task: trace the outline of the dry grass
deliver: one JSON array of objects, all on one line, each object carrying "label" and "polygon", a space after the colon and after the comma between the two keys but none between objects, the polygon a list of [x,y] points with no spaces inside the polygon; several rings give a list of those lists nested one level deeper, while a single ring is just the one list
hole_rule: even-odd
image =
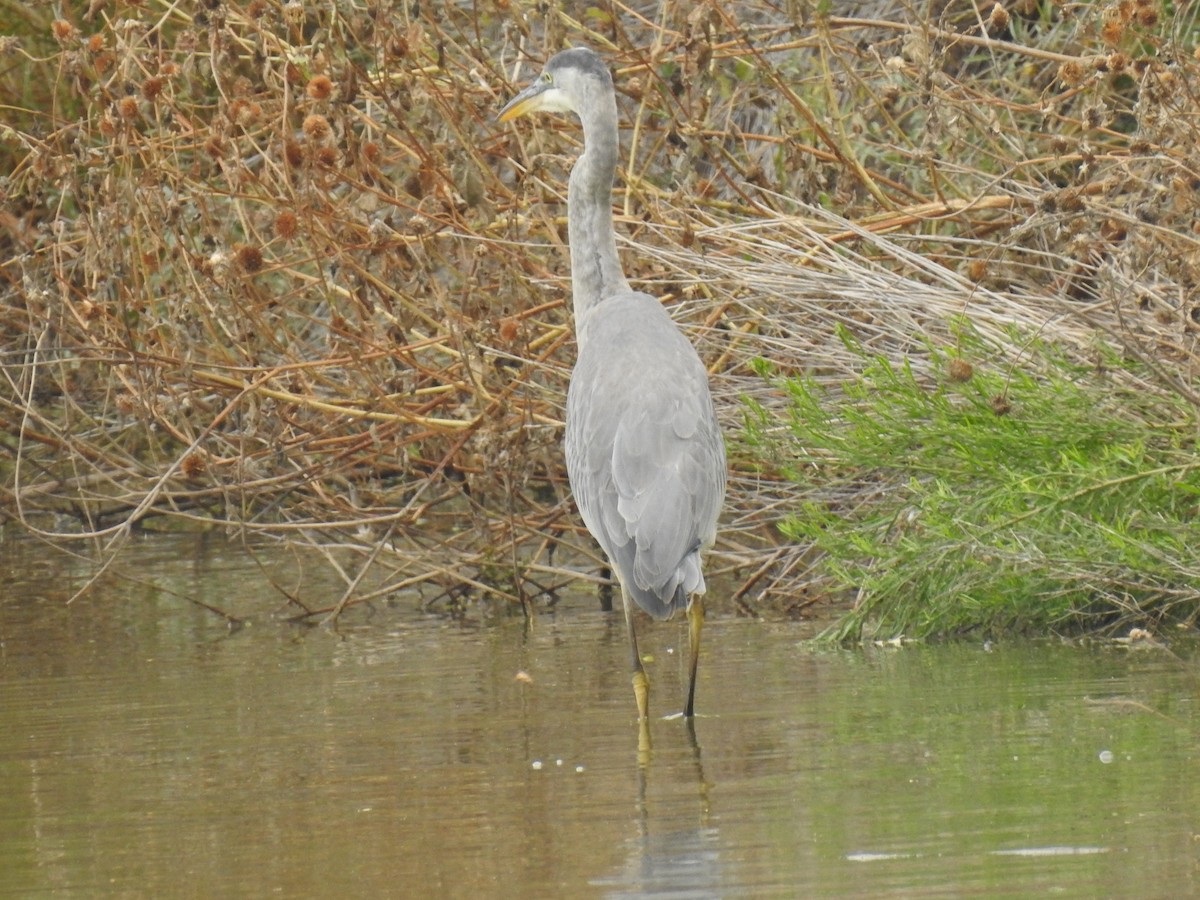
[{"label": "dry grass", "polygon": [[[600,564],[567,499],[558,428],[572,354],[564,220],[565,176],[580,137],[573,123],[497,126],[492,115],[552,50],[584,41],[610,54],[622,98],[626,171],[616,203],[631,281],[671,302],[709,363],[731,436],[741,424],[740,396],[778,402],[749,364],[757,357],[835,383],[854,363],[834,333],[841,325],[872,351],[921,363],[929,343],[954,343],[950,322],[959,317],[1019,361],[1013,327],[1056,341],[1084,360],[1103,342],[1145,361],[1155,376],[1145,387],[1196,396],[1200,269],[1200,110],[1195,15],[1149,2],[965,4],[878,9],[876,18],[821,17],[810,3],[540,5],[520,2],[137,2],[74,3],[58,22],[45,6],[0,2],[3,115],[0,279],[2,516],[57,545],[85,541],[103,567],[134,529],[221,527],[243,537],[307,542],[346,575],[348,601],[421,586],[428,602],[486,595],[524,603]],[[731,493],[715,567],[737,576],[734,598],[743,610],[798,609],[818,598],[805,548],[780,545],[773,525],[795,507],[797,486],[773,474],[733,439]],[[300,616],[327,612],[334,603],[287,594]]]}]

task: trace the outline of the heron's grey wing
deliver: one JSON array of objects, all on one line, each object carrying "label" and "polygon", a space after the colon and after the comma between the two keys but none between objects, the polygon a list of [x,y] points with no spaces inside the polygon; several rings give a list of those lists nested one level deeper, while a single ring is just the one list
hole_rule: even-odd
[{"label": "heron's grey wing", "polygon": [[[661,383],[658,389],[647,391],[637,414],[624,417],[618,427],[613,449],[613,478],[617,495],[617,515],[637,544],[634,578],[640,587],[673,589],[684,576],[677,571],[685,556],[712,542],[715,535],[715,519],[724,490],[723,452],[717,467],[713,443],[720,440],[719,432],[711,428],[714,418],[704,368],[687,366],[676,378]],[[688,585],[689,592],[699,585]]]},{"label": "heron's grey wing", "polygon": [[698,551],[712,543],[725,488],[725,455],[704,368],[695,351],[657,302],[645,295],[631,295],[631,302],[612,303],[603,321],[592,321],[573,376],[568,401],[567,457],[573,492],[585,522],[616,566],[626,587],[651,614],[667,616],[692,592],[704,589]]}]

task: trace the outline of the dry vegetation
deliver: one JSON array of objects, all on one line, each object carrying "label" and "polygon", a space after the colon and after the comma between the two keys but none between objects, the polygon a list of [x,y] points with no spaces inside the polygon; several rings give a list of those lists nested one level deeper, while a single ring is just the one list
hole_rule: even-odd
[{"label": "dry vegetation", "polygon": [[[573,122],[496,126],[493,113],[554,49],[585,41],[610,55],[621,96],[625,169],[616,202],[630,280],[670,302],[709,363],[732,447],[730,504],[714,559],[741,610],[797,610],[825,595],[813,553],[780,538],[775,525],[821,489],[821,466],[811,463],[807,486],[783,475],[788,465],[738,441],[746,397],[779,409],[784,393],[751,366],[756,357],[833,386],[862,365],[837,332],[937,383],[930,347],[955,348],[963,322],[989,349],[991,365],[1020,366],[1033,333],[1082,364],[1118,356],[1139,366],[1109,376],[1143,395],[1183,398],[1195,413],[1200,309],[1200,113],[1195,10],[1154,0],[897,3],[594,3],[221,0],[97,0],[53,5],[0,1],[3,106],[0,227],[0,514],[14,527],[113,561],[131,530],[220,527],[239,537],[303,542],[345,574],[348,601],[419,587],[428,603],[484,596],[526,602],[600,566],[567,498],[558,427],[572,355],[564,220],[565,177],[580,136]],[[301,616],[327,611],[338,598],[288,596]]]}]

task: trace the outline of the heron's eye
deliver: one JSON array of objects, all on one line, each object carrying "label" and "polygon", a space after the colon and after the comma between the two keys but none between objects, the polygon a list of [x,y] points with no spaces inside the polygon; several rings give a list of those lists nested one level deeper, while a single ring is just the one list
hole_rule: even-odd
[{"label": "heron's eye", "polygon": [[552,76],[547,72],[542,72],[541,79],[543,82],[548,84],[552,82]]}]

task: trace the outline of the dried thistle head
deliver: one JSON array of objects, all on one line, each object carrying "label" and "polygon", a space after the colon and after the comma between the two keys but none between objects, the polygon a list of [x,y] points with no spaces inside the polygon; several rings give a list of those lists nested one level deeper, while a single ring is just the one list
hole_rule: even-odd
[{"label": "dried thistle head", "polygon": [[973,366],[968,362],[961,358],[954,358],[949,361],[947,371],[950,381],[957,383],[964,383],[968,381],[973,377],[974,371]]},{"label": "dried thistle head", "polygon": [[79,39],[79,30],[69,21],[62,19],[55,19],[51,25],[51,31],[56,41],[62,46],[73,44]]},{"label": "dried thistle head", "polygon": [[507,343],[511,343],[515,341],[519,335],[520,331],[520,320],[515,317],[506,317],[500,320],[498,329],[501,339]]},{"label": "dried thistle head", "polygon": [[1077,85],[1083,80],[1086,75],[1087,71],[1081,61],[1077,60],[1071,60],[1061,64],[1058,69],[1058,80],[1065,86],[1072,87]]},{"label": "dried thistle head", "polygon": [[326,75],[318,75],[310,79],[306,87],[306,93],[312,99],[318,101],[323,101],[328,99],[332,95],[334,88],[332,81]]},{"label": "dried thistle head", "polygon": [[276,217],[273,227],[275,234],[284,241],[290,240],[295,237],[298,229],[298,221],[295,213],[289,210],[283,210]]},{"label": "dried thistle head", "polygon": [[238,267],[247,274],[254,274],[262,270],[264,260],[262,250],[257,246],[246,244],[239,244],[235,249],[235,256]]},{"label": "dried thistle head", "polygon": [[150,102],[154,102],[161,94],[165,83],[163,77],[159,76],[150,76],[143,81],[141,88],[141,93],[144,99]]},{"label": "dried thistle head", "polygon": [[299,168],[303,166],[305,161],[305,154],[302,146],[294,140],[287,140],[284,144],[284,157],[288,165],[293,168]]},{"label": "dried thistle head", "polygon": [[318,114],[310,114],[303,120],[302,129],[305,135],[311,140],[315,142],[322,142],[328,139],[332,133],[332,129],[328,120],[325,116]]},{"label": "dried thistle head", "polygon": [[339,160],[340,154],[336,147],[326,145],[318,148],[315,154],[315,158],[318,165],[326,169],[330,169],[336,166]]},{"label": "dried thistle head", "polygon": [[1101,224],[1099,233],[1102,239],[1112,243],[1117,243],[1123,241],[1127,235],[1127,229],[1124,223],[1117,219],[1111,218],[1106,218]]},{"label": "dried thistle head", "polygon": [[998,1],[991,8],[988,18],[987,27],[990,32],[1002,32],[1007,29],[1010,23],[1010,17],[1008,11]]},{"label": "dried thistle head", "polygon": [[1104,42],[1111,46],[1115,46],[1120,43],[1126,29],[1126,24],[1117,18],[1110,18],[1105,21],[1101,28],[1101,37]]},{"label": "dried thistle head", "polygon": [[206,455],[203,450],[198,449],[185,456],[180,465],[180,469],[185,478],[190,479],[195,479],[203,475],[207,470],[207,462]]}]

